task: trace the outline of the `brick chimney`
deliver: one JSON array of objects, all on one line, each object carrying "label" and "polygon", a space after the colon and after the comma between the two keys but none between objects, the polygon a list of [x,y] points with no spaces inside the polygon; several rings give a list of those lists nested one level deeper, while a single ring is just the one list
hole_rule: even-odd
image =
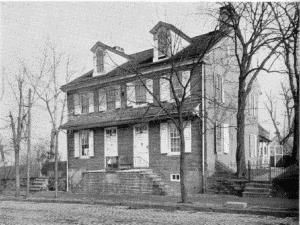
[{"label": "brick chimney", "polygon": [[231,27],[228,25],[232,24],[232,19],[234,16],[235,11],[232,5],[230,4],[220,7],[219,18],[219,29],[222,30],[227,30]]}]

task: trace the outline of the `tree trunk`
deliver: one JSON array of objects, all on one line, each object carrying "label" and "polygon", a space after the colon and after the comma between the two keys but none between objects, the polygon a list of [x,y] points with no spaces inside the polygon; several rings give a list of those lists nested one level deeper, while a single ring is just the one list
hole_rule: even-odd
[{"label": "tree trunk", "polygon": [[16,150],[15,148],[15,197],[19,197],[20,195],[20,179],[19,164],[19,147],[18,145]]},{"label": "tree trunk", "polygon": [[236,156],[237,170],[237,174],[238,178],[246,177],[246,173],[247,171],[246,167],[245,150],[245,118],[246,94],[241,87],[240,89],[239,87],[238,102],[237,123],[237,145]]},{"label": "tree trunk", "polygon": [[185,174],[186,170],[185,165],[185,143],[184,134],[184,130],[182,118],[181,116],[179,119],[179,124],[180,130],[179,128],[180,140],[180,180],[181,198],[181,203],[185,203],[187,198],[187,195],[185,185]]},{"label": "tree trunk", "polygon": [[298,100],[299,101],[298,97],[296,98],[294,98],[294,108],[295,112],[294,119],[294,127],[293,144],[292,159],[293,163],[299,163],[299,104]]},{"label": "tree trunk", "polygon": [[55,136],[55,198],[59,197],[58,196],[58,132],[56,129]]}]

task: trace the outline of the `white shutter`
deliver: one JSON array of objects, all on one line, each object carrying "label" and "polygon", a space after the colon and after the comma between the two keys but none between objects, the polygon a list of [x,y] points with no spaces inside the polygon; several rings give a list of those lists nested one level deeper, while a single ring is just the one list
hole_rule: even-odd
[{"label": "white shutter", "polygon": [[136,99],[135,96],[135,86],[134,82],[130,82],[132,83],[127,83],[127,106],[134,106],[135,104]]},{"label": "white shutter", "polygon": [[250,134],[249,139],[249,156],[252,157],[253,157],[253,147],[254,149],[253,142],[254,144],[253,136],[254,135]]},{"label": "white shutter", "polygon": [[89,101],[89,113],[95,112],[94,111],[94,93],[93,92],[89,92],[89,97],[88,95]]},{"label": "white shutter", "polygon": [[79,132],[75,132],[74,135],[74,157],[79,157],[80,145],[80,137]]},{"label": "white shutter", "polygon": [[223,141],[224,139],[224,153],[228,153],[230,152],[230,148],[228,147],[230,147],[229,132],[229,126],[228,124],[224,124],[223,127],[224,137]]},{"label": "white shutter", "polygon": [[192,135],[191,130],[191,121],[188,121],[185,127],[184,128],[185,147],[185,152],[191,152],[191,133]]},{"label": "white shutter", "polygon": [[120,86],[118,85],[119,86],[115,86],[115,106],[116,110],[117,108],[121,108],[121,101],[120,90]]},{"label": "white shutter", "polygon": [[170,84],[168,80],[161,78],[160,81],[160,101],[166,101],[170,100]]},{"label": "white shutter", "polygon": [[94,137],[93,133],[94,134],[92,130],[90,131],[89,132],[89,156],[92,157],[94,156]]},{"label": "white shutter", "polygon": [[183,87],[186,87],[186,97],[189,97],[191,93],[190,94],[191,86],[191,81],[189,81],[190,77],[190,71],[183,71],[182,74],[182,83]]},{"label": "white shutter", "polygon": [[[146,99],[147,103],[153,103],[153,80],[151,79],[147,79],[146,81],[146,85],[149,91],[146,92]],[[150,90],[150,94],[149,92]]]},{"label": "white shutter", "polygon": [[73,95],[74,97],[74,110],[75,108],[74,112],[75,110],[75,115],[80,114],[81,114],[80,99],[80,98],[79,94],[75,94]]},{"label": "white shutter", "polygon": [[160,145],[161,153],[164,154],[169,152],[168,137],[168,124],[166,123],[161,123],[160,126]]},{"label": "white shutter", "polygon": [[107,105],[106,94],[105,89],[100,89],[99,92],[99,111],[105,111],[107,109]]}]

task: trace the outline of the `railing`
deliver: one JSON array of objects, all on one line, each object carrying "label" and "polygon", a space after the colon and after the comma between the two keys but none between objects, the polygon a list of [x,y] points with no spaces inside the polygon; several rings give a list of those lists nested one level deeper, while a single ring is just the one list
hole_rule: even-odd
[{"label": "railing", "polygon": [[[291,169],[291,167],[274,167],[270,164],[268,163],[254,162],[248,161],[246,167],[247,171],[246,172],[246,176],[245,178],[250,181],[267,181],[271,182],[274,178],[281,177],[284,179],[285,174],[294,175],[292,174],[296,175],[294,170]],[[218,162],[216,165],[217,174],[222,177],[230,179],[231,178],[237,178],[236,173],[237,169],[236,162],[228,162],[230,163],[224,162]]]},{"label": "railing", "polygon": [[105,157],[106,159],[106,170],[111,171],[113,171],[123,169],[131,169],[132,167],[132,163],[127,163],[125,159],[128,157],[126,156],[108,156],[110,157]]}]

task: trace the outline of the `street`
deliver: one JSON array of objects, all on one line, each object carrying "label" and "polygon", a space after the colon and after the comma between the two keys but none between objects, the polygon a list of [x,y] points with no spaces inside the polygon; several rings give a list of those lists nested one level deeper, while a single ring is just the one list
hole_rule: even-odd
[{"label": "street", "polygon": [[169,211],[161,209],[132,209],[127,206],[109,206],[99,205],[77,204],[43,203],[28,202],[8,201],[2,201],[0,204],[0,225],[5,224],[40,224],[112,224],[195,224],[204,224],[215,225],[225,224],[235,225],[246,224],[277,225],[298,224],[298,218],[279,218],[268,216],[247,215],[237,214],[213,213],[189,211]]}]

